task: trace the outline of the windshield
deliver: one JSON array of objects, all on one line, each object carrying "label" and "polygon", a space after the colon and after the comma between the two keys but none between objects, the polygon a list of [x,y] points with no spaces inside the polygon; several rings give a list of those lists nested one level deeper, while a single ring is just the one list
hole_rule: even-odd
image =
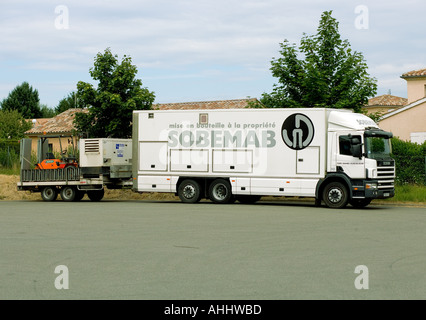
[{"label": "windshield", "polygon": [[365,150],[368,158],[379,159],[390,158],[391,148],[390,138],[380,137],[366,137],[365,142]]}]

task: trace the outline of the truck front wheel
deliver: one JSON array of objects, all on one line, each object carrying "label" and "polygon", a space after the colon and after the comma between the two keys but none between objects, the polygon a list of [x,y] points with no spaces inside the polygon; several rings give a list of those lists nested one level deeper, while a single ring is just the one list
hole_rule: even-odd
[{"label": "truck front wheel", "polygon": [[335,181],[337,182],[332,182],[326,185],[323,192],[323,200],[326,206],[330,208],[343,208],[347,205],[348,201],[349,198],[347,189],[345,185],[340,182]]},{"label": "truck front wheel", "polygon": [[351,205],[355,208],[363,208],[370,204],[370,202],[373,200],[371,199],[352,199],[350,202]]},{"label": "truck front wheel", "polygon": [[182,202],[187,203],[194,203],[198,202],[201,198],[201,188],[198,182],[194,180],[190,179],[185,179],[187,180],[182,181],[179,186],[177,192],[178,190],[178,195]]},{"label": "truck front wheel", "polygon": [[41,192],[41,196],[44,201],[54,201],[57,199],[58,193],[57,189],[55,187],[47,186],[49,187],[44,187]]}]

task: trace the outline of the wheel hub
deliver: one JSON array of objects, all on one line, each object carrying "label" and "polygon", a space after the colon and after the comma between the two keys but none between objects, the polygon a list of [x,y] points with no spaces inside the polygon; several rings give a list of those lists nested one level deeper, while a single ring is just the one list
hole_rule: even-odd
[{"label": "wheel hub", "polygon": [[227,191],[225,186],[221,185],[216,185],[213,191],[216,199],[221,200],[225,199],[227,195]]},{"label": "wheel hub", "polygon": [[328,199],[333,203],[337,203],[341,201],[343,196],[343,194],[341,190],[337,188],[336,188],[329,190],[329,194]]},{"label": "wheel hub", "polygon": [[186,199],[190,199],[194,197],[195,193],[195,189],[194,186],[190,185],[189,185],[185,186],[185,187],[183,191],[183,195]]}]

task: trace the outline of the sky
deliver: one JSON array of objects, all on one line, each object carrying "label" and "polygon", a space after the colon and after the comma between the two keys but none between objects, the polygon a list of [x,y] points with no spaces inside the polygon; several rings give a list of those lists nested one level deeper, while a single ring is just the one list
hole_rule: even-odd
[{"label": "sky", "polygon": [[399,77],[405,72],[426,68],[426,46],[424,26],[424,15],[426,4],[425,0],[323,0],[290,0],[141,0],[57,0],[0,0],[0,102],[18,85],[25,81],[39,91],[40,102],[54,109],[60,100],[76,89],[77,81],[83,81],[96,84],[89,73],[97,54],[108,48],[121,60],[125,54],[131,57],[138,70],[137,78],[141,79],[144,87],[155,93],[155,103],[185,102],[253,98],[260,98],[263,92],[271,92],[277,80],[271,75],[271,59],[279,57],[280,43],[287,40],[298,45],[304,34],[312,36],[316,33],[322,12],[330,10],[339,23],[339,31],[342,39],[348,39],[352,49],[362,53],[368,66],[368,73],[378,81],[377,95],[390,94],[407,98],[406,81]]}]

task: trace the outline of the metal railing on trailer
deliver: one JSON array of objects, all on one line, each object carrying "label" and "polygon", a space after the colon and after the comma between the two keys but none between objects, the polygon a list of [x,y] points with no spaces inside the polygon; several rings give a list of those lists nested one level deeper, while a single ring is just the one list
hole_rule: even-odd
[{"label": "metal railing on trailer", "polygon": [[20,180],[22,182],[42,182],[65,181],[76,181],[80,180],[80,168],[71,166],[61,169],[45,169],[47,170],[39,169],[22,169],[20,175],[21,175]]}]

